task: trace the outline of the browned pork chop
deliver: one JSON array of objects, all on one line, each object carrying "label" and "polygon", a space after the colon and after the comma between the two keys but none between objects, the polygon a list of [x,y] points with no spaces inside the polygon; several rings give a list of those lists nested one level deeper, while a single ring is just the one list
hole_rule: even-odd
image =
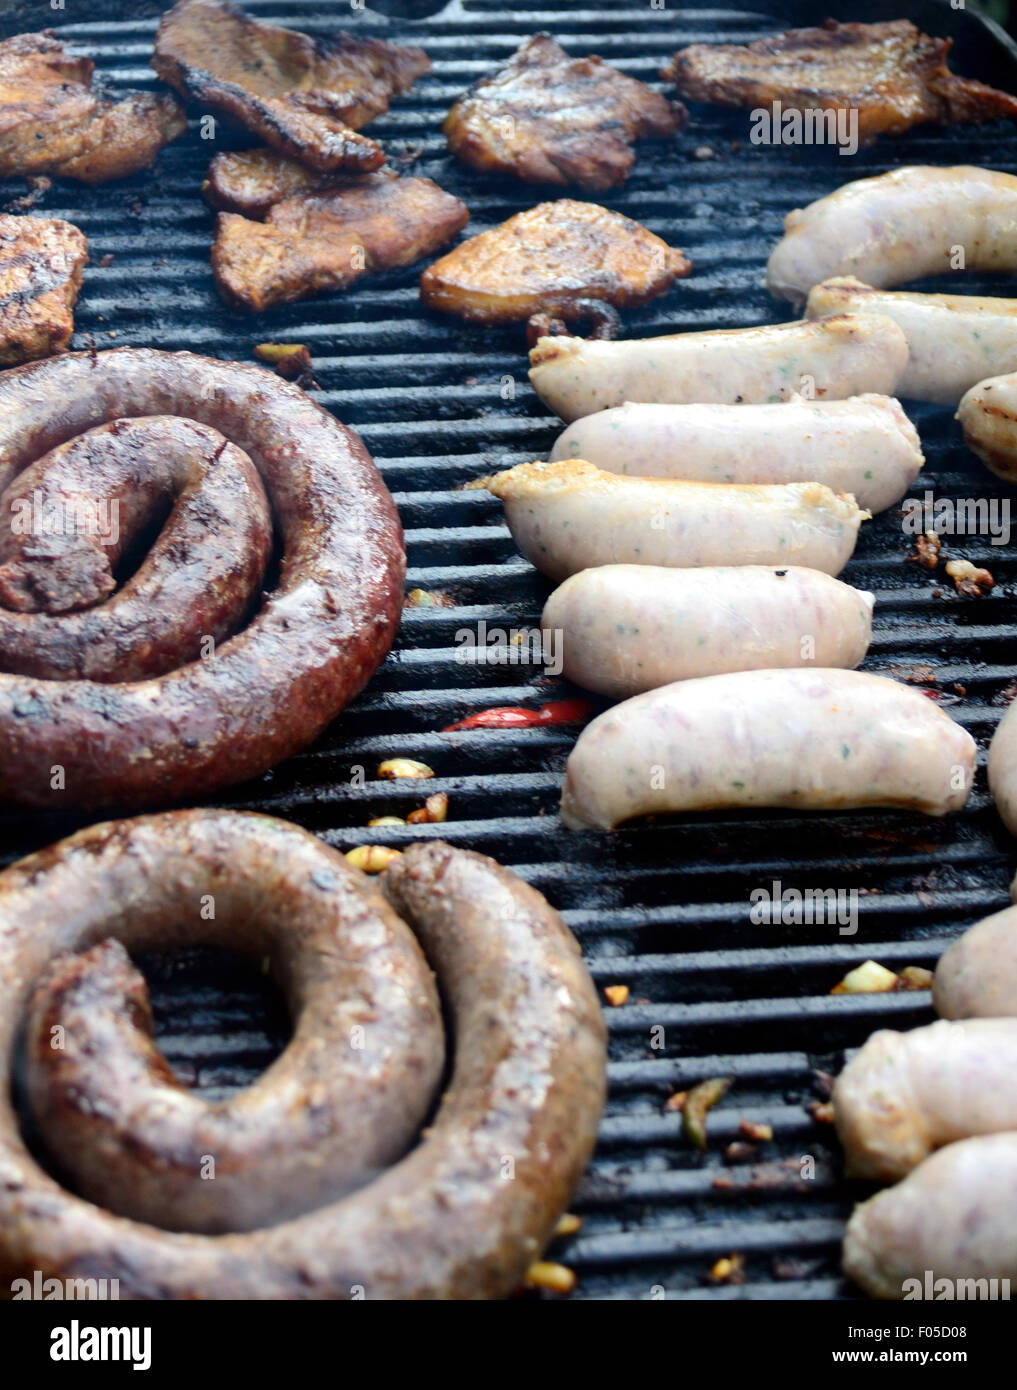
[{"label": "browned pork chop", "polygon": [[319,173],[272,149],[260,148],[246,151],[219,153],[212,159],[202,190],[205,200],[216,210],[235,213],[257,220],[263,219],[272,206],[286,198],[299,194],[343,186],[351,176]]},{"label": "browned pork chop", "polygon": [[859,140],[866,143],[881,133],[899,133],[922,122],[971,123],[1005,117],[1017,120],[1017,97],[950,73],[946,60],[953,40],[928,37],[907,19],[873,24],[827,22],[820,27],[791,30],[743,46],[699,44],[678,51],[661,73],[688,99],[739,107],[754,107],[779,101],[788,109],[858,109]]},{"label": "browned pork chop", "polygon": [[408,265],[446,244],[469,220],[466,206],[426,178],[399,178],[393,170],[388,169],[352,177],[325,192],[304,194],[284,199],[271,208],[264,223],[229,213],[219,214],[212,256],[213,270],[222,298],[233,306],[259,311],[277,303],[298,300],[323,289],[343,289],[364,274]]},{"label": "browned pork chop", "polygon": [[359,40],[345,33],[322,39],[256,21],[235,6],[215,0],[179,0],[160,22],[152,65],[160,76],[184,95],[233,118],[278,149],[317,170],[345,169],[363,172],[381,167],[385,159],[379,144],[355,132],[387,107],[391,94],[406,92],[431,63],[420,48],[401,47],[376,39]]},{"label": "browned pork chop", "polygon": [[421,280],[421,298],[427,307],[452,313],[468,319],[494,323],[522,321],[539,312],[562,313],[578,301],[600,299],[620,308],[642,304],[667,290],[676,278],[689,274],[691,262],[637,222],[595,204],[565,199],[542,203],[466,241],[424,271]]},{"label": "browned pork chop", "polygon": [[595,57],[574,59],[546,32],[527,39],[504,67],[475,83],[451,108],[443,127],[450,149],[466,163],[480,170],[508,173],[527,181],[577,185],[587,190],[602,190],[624,183],[636,158],[631,143],[644,137],[672,137],[688,121],[686,109]]},{"label": "browned pork chop", "polygon": [[26,216],[0,215],[0,364],[4,367],[43,357],[67,349],[73,330],[73,308],[79,294],[83,268],[88,259],[86,238],[79,229],[66,221]]},{"label": "browned pork chop", "polygon": [[160,149],[187,129],[181,105],[169,94],[130,93],[117,102],[99,97],[90,88],[94,64],[89,59],[69,56],[50,30],[0,41],[0,178],[19,174],[68,176],[91,184],[126,176],[152,164]]}]

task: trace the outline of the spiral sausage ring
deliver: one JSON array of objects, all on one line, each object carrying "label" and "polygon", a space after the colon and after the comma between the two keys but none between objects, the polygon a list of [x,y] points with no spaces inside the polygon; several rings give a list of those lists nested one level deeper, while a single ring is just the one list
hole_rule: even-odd
[{"label": "spiral sausage ring", "polygon": [[[591,1154],[604,1097],[605,1031],[598,1000],[573,938],[544,898],[491,860],[435,841],[411,846],[378,883],[352,869],[342,856],[295,826],[261,815],[203,810],[170,812],[94,826],[0,873],[0,1064],[8,1078],[24,1018],[28,1101],[42,1136],[81,1195],[72,1195],[41,1168],[26,1148],[8,1084],[0,1101],[0,1278],[117,1278],[121,1297],[226,1299],[489,1298],[511,1293],[546,1243]],[[236,1099],[211,1105],[179,1085],[153,1043],[147,995],[124,950],[200,943],[221,945],[268,962],[292,1010],[294,1037],[272,1068]],[[442,1077],[444,1044],[431,966],[456,1035],[454,1066],[436,1114],[416,1147],[408,1148]]]},{"label": "spiral sausage ring", "polygon": [[[67,354],[0,374],[0,798],[44,808],[129,806],[182,800],[259,774],[311,742],[359,691],[389,649],[399,618],[405,569],[401,526],[392,500],[360,439],[292,385],[259,368],[180,353],[119,349],[103,353]],[[257,606],[269,559],[273,521],[280,550],[278,582]],[[164,522],[149,555],[117,586],[142,541]],[[84,503],[92,507],[91,527],[81,524]],[[123,524],[107,524],[123,508]]]}]

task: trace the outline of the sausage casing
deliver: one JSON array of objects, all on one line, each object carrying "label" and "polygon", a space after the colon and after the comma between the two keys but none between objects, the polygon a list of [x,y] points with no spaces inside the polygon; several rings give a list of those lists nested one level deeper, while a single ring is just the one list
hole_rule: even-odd
[{"label": "sausage casing", "polygon": [[734,330],[714,330],[629,340],[586,340],[565,336],[540,338],[530,354],[530,380],[539,397],[566,422],[625,402],[730,404],[780,402],[802,393],[832,401],[869,393],[893,395],[907,361],[907,341],[893,321],[873,316],[840,315],[825,319]]},{"label": "sausage casing", "polygon": [[1017,370],[1017,298],[922,294],[875,289],[848,275],[823,282],[810,290],[805,311],[809,319],[837,313],[873,313],[891,318],[906,334],[910,356],[897,388],[904,397],[955,406],[968,390],[986,377]]},{"label": "sausage casing", "polygon": [[816,401],[795,398],[785,403],[728,406],[712,404],[661,405],[629,403],[582,417],[558,436],[550,459],[582,458],[612,472],[644,477],[664,477],[714,483],[759,484],[815,481],[855,496],[858,504],[874,513],[898,503],[918,475],[924,461],[917,432],[895,398],[867,394],[846,400]]},{"label": "sausage casing", "polygon": [[933,985],[933,1001],[938,1013],[946,1019],[965,1019],[975,1017],[1017,1017],[1017,906],[1012,906],[989,916],[970,928],[944,952],[937,965]]},{"label": "sausage casing", "polygon": [[784,234],[769,257],[766,282],[773,296],[801,304],[814,286],[833,276],[853,275],[871,287],[884,288],[962,268],[986,271],[1014,271],[1017,265],[1017,176],[964,164],[950,167],[908,166],[877,176],[853,181],[802,209],[793,210],[785,220]]},{"label": "sausage casing", "polygon": [[1017,480],[1017,372],[985,379],[969,389],[960,401],[956,417],[961,423],[966,444],[994,474],[1011,483]]},{"label": "sausage casing", "polygon": [[558,581],[580,570],[618,563],[688,568],[726,565],[797,565],[837,575],[853,552],[861,522],[869,516],[849,497],[839,497],[820,483],[733,485],[629,477],[603,471],[582,459],[521,465],[471,485],[488,489],[503,500],[507,524],[522,553],[549,578]]},{"label": "sausage casing", "polygon": [[972,737],[922,694],[890,679],[854,671],[797,669],[741,672],[680,682],[637,696],[603,713],[584,729],[568,760],[561,802],[561,818],[568,828],[609,828],[637,815],[727,808],[768,807],[833,810],[874,806],[898,807],[938,816],[962,808],[971,790],[976,750]]},{"label": "sausage casing", "polygon": [[684,569],[670,569],[647,565],[608,565],[572,574],[547,600],[541,622],[542,631],[559,633],[564,675],[583,687],[620,700],[675,681],[740,670],[798,666],[855,667],[863,658],[870,642],[873,597],[816,570],[791,567],[776,570],[760,566]]}]

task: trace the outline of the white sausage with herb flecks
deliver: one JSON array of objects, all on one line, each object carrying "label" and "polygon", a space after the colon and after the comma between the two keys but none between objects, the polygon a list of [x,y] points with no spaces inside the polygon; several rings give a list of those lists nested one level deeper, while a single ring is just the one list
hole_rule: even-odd
[{"label": "white sausage with herb flecks", "polygon": [[580,570],[615,562],[685,568],[730,564],[797,565],[838,574],[853,552],[861,522],[869,516],[849,497],[839,497],[822,484],[731,485],[626,477],[603,471],[583,460],[525,464],[470,484],[491,491],[503,501],[507,523],[523,555],[555,582]]},{"label": "white sausage with herb flecks", "polygon": [[949,167],[907,166],[882,175],[849,182],[831,194],[787,215],[783,236],[769,257],[766,282],[773,296],[801,304],[813,287],[835,275],[853,275],[873,287],[884,288],[955,270],[1017,271],[1017,176],[963,164]]},{"label": "white sausage with herb flecks", "polygon": [[879,290],[848,276],[827,280],[810,290],[805,313],[809,319],[837,313],[873,313],[892,318],[905,334],[909,347],[908,364],[898,384],[898,392],[905,397],[955,406],[967,390],[988,376],[1017,370],[1017,298],[924,294]]},{"label": "white sausage with herb flecks", "polygon": [[854,495],[859,505],[875,513],[897,504],[914,481],[924,462],[918,434],[896,399],[870,393],[845,400],[808,400],[797,396],[785,403],[733,405],[629,403],[583,417],[569,426],[555,442],[551,460],[581,458],[618,474],[720,483],[753,484],[815,481]]},{"label": "white sausage with herb flecks", "polygon": [[689,569],[620,564],[584,570],[564,581],[547,600],[541,622],[543,632],[560,632],[564,675],[579,685],[619,700],[675,681],[740,670],[782,667],[854,667],[863,659],[871,639],[872,594],[857,590],[817,570],[794,567],[733,566]]},{"label": "white sausage with herb flecks", "polygon": [[947,1019],[964,1019],[972,1017],[1017,1017],[1017,906],[1012,906],[989,916],[973,926],[944,952],[936,968],[933,984],[933,1001],[938,1013]]},{"label": "white sausage with herb flecks", "polygon": [[976,750],[971,736],[921,693],[889,679],[856,671],[795,669],[739,672],[680,682],[635,697],[601,714],[583,731],[568,760],[561,804],[562,821],[570,828],[610,828],[635,816],[735,808],[852,809],[878,806],[897,807],[937,816],[961,809],[971,790]]},{"label": "white sausage with herb flecks", "polygon": [[530,353],[530,380],[539,397],[566,422],[627,402],[728,404],[782,402],[799,393],[830,401],[868,393],[893,395],[908,360],[906,337],[893,321],[874,315],[839,315],[824,319],[731,330],[713,330],[628,340],[586,340],[570,336],[541,337]]}]

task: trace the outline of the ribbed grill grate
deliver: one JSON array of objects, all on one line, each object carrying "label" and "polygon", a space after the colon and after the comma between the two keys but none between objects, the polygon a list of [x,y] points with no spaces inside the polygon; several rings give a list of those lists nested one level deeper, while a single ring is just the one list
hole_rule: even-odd
[{"label": "ribbed grill grate", "polygon": [[[628,983],[633,1003],[609,1012],[612,1093],[597,1155],[576,1205],[586,1222],[561,1255],[581,1275],[577,1297],[678,1297],[827,1298],[848,1292],[836,1272],[841,1226],[855,1193],[840,1181],[836,1143],[808,1114],[815,1068],[831,1070],[878,1025],[907,1027],[930,1017],[926,995],[830,997],[828,991],[859,960],[931,966],[949,938],[1005,901],[1011,850],[986,793],[983,771],[965,814],[945,824],[895,815],[720,817],[624,829],[609,836],[566,834],[556,820],[557,793],[574,728],[442,734],[440,728],[478,707],[555,699],[562,687],[520,668],[459,665],[453,637],[461,627],[536,624],[548,587],[517,556],[494,499],[454,487],[489,470],[545,454],[558,430],[526,384],[523,331],[470,328],[420,311],[416,267],[251,320],[226,311],[215,293],[208,258],[213,221],[197,191],[215,146],[201,143],[194,119],[187,139],[163,152],[155,173],[95,190],[59,183],[36,210],[72,220],[89,236],[92,257],[77,315],[76,346],[152,346],[249,361],[253,345],[268,338],[308,344],[322,403],[363,434],[398,502],[408,536],[409,586],[448,591],[456,607],[408,610],[394,651],[365,693],[312,750],[217,802],[287,816],[344,849],[370,840],[396,844],[431,833],[495,855],[548,895],[578,935],[597,984]],[[661,301],[626,316],[629,336],[704,327],[749,326],[786,316],[760,284],[784,214],[851,179],[907,163],[985,163],[1017,173],[1017,137],[1010,128],[920,132],[841,159],[834,152],[752,148],[747,115],[696,107],[693,126],[672,145],[645,143],[627,189],[602,198],[692,255],[694,274]],[[549,28],[571,53],[595,52],[648,82],[677,46],[712,39],[743,41],[809,17],[801,5],[731,11],[601,7],[505,12],[494,0],[465,0],[418,24],[288,0],[248,0],[254,15],[322,33],[338,25],[424,45],[435,68],[369,132],[469,204],[473,234],[538,201],[546,191],[460,169],[445,152],[439,124],[453,97],[538,29]],[[1001,710],[1017,633],[1012,553],[978,540],[957,550],[994,571],[998,586],[982,601],[959,600],[907,559],[898,517],[889,512],[868,523],[844,579],[877,592],[876,635],[865,670],[898,675],[929,665],[956,718],[985,746]],[[161,1041],[170,1059],[211,1091],[247,1083],[279,1047],[279,1032],[253,988],[222,989],[231,977],[202,952],[152,974]],[[55,23],[64,39],[92,55],[113,86],[155,86],[147,63],[156,21],[120,4],[69,0],[62,14],[40,4],[18,6],[0,24],[3,35]],[[861,890],[858,936],[838,937],[833,927],[753,927],[748,920],[748,892],[777,878],[789,886]],[[948,409],[913,407],[928,460],[920,485],[946,496],[1012,496],[969,457]],[[421,784],[371,781],[377,762],[397,753],[428,761],[451,802],[447,825],[369,832],[367,818],[419,805]],[[967,14],[929,3],[910,10],[931,32],[958,32],[957,70],[1014,87],[1017,77]],[[662,1105],[671,1091],[721,1073],[737,1082],[711,1118],[709,1155],[695,1157]],[[2,814],[3,863],[69,832],[79,820]],[[763,1170],[724,1166],[720,1154],[743,1118],[773,1125]],[[703,1279],[715,1258],[743,1251],[749,1276],[744,1287],[709,1289]],[[796,1185],[778,1163],[814,1154],[816,1179]],[[24,192],[18,180],[0,189],[0,204]],[[666,1046],[651,1049],[651,1026],[663,1024]],[[990,282],[970,278],[963,289],[991,294]],[[354,767],[366,769],[366,786],[349,787]],[[691,157],[704,144],[715,158]]]}]

